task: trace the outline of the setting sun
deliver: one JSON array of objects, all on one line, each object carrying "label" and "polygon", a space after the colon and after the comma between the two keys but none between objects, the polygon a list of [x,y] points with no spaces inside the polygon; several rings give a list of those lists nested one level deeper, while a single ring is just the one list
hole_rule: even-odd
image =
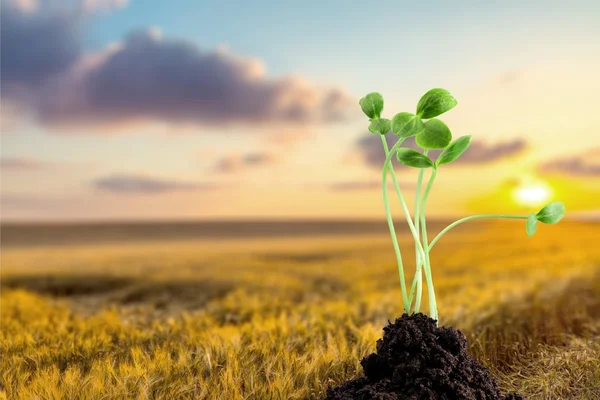
[{"label": "setting sun", "polygon": [[519,205],[526,206],[539,206],[549,200],[552,194],[552,188],[545,182],[541,181],[525,182],[513,190],[513,198]]}]

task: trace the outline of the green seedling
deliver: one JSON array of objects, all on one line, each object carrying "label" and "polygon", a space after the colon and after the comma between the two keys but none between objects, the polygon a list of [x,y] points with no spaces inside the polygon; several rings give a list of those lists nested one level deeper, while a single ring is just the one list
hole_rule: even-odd
[{"label": "green seedling", "polygon": [[[429,91],[419,99],[415,113],[400,112],[390,120],[381,117],[385,103],[380,93],[371,93],[361,99],[359,103],[370,122],[368,129],[372,133],[380,135],[386,158],[383,166],[382,179],[383,197],[387,221],[397,261],[403,304],[405,313],[415,313],[420,311],[422,296],[424,274],[429,298],[429,316],[437,321],[438,317],[435,293],[431,270],[430,252],[441,237],[454,227],[470,220],[491,218],[518,219],[526,220],[526,232],[528,236],[535,235],[538,223],[554,224],[560,221],[565,213],[565,206],[560,202],[554,202],[547,205],[538,212],[525,215],[484,214],[465,217],[452,223],[438,233],[431,242],[428,237],[426,219],[426,205],[433,184],[442,165],[454,162],[469,148],[472,136],[463,136],[452,142],[452,134],[447,125],[436,117],[452,109],[457,105],[457,101],[447,90],[437,88]],[[415,274],[410,289],[407,288],[401,251],[398,244],[388,196],[387,177],[391,176],[396,194],[401,205],[409,228],[415,242],[416,262]],[[414,214],[410,213],[400,188],[392,162],[394,155],[401,164],[419,169]],[[416,143],[423,151],[400,147],[406,139],[414,136]],[[390,150],[384,136],[390,132],[398,136],[398,140]],[[435,161],[428,156],[428,151],[434,149],[443,149]],[[426,169],[431,171],[428,182],[423,191],[423,178]]]}]

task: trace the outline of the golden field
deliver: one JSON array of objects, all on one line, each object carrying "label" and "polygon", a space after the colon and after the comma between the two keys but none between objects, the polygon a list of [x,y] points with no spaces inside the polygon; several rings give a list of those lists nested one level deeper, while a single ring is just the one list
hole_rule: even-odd
[{"label": "golden field", "polygon": [[[321,399],[328,387],[360,374],[360,359],[372,351],[386,321],[399,316],[402,309],[396,265],[389,235],[345,235],[214,239],[147,239],[136,241],[95,241],[46,245],[3,245],[2,260],[0,399]],[[475,223],[447,234],[432,251],[433,274],[442,324],[456,326],[468,335],[472,352],[497,374],[504,390],[517,390],[531,399],[600,399],[600,247],[594,240],[600,238],[599,223],[563,222],[555,226],[541,226],[534,237],[527,238],[523,222]],[[412,273],[414,253],[411,237],[402,233],[400,240],[408,270]]]}]

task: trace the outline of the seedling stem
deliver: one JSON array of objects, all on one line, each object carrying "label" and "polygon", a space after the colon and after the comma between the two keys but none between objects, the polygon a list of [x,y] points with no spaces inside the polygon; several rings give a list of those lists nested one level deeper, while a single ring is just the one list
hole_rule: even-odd
[{"label": "seedling stem", "polygon": [[[396,257],[401,287],[404,309],[404,313],[409,313],[410,304],[407,297],[403,262],[401,252],[396,234],[388,197],[387,184],[387,176],[388,170],[392,175],[393,182],[399,192],[399,189],[393,167],[391,164],[386,163],[384,169],[382,178],[383,196],[385,211],[388,224]],[[381,137],[385,153],[389,160],[389,154],[395,154],[389,152],[387,143],[383,134]]]},{"label": "seedling stem", "polygon": [[527,219],[527,216],[512,215],[496,214],[482,214],[480,215],[468,216],[454,222],[442,230],[431,242],[429,248],[431,250],[437,241],[445,234],[450,230],[458,225],[471,220],[478,219]]}]

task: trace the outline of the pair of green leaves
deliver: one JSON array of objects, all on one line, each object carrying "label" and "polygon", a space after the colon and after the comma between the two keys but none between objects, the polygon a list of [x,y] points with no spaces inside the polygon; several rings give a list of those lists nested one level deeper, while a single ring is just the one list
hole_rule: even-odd
[{"label": "pair of green leaves", "polygon": [[425,149],[445,149],[450,143],[452,139],[452,135],[450,129],[441,120],[433,118],[453,109],[457,104],[457,101],[446,89],[436,88],[430,90],[422,96],[417,105],[417,112],[415,118],[419,120],[422,119],[430,119],[423,124],[423,129],[417,132],[415,140],[418,145]]},{"label": "pair of green leaves", "polygon": [[458,139],[446,147],[439,156],[435,163],[427,156],[415,150],[407,148],[400,148],[397,152],[397,157],[398,161],[405,165],[417,168],[427,168],[432,167],[437,168],[439,165],[451,163],[457,159],[469,148],[471,141],[471,135],[463,136]]},{"label": "pair of green leaves", "polygon": [[394,116],[391,122],[391,128],[394,133],[402,138],[407,138],[412,136],[416,136],[416,143],[421,147],[425,149],[442,149],[449,145],[452,135],[449,128],[441,120],[435,119],[431,119],[424,123],[421,118],[429,119],[442,114],[453,108],[457,103],[456,99],[446,90],[437,88],[428,91],[418,102],[416,115],[411,113],[405,112],[399,113]]},{"label": "pair of green leaves", "polygon": [[381,114],[384,106],[384,101],[382,95],[376,92],[373,92],[360,99],[359,103],[363,111],[370,119],[369,131],[373,133],[384,135],[390,131],[391,127],[391,122],[389,119],[381,118]]},{"label": "pair of green leaves", "polygon": [[428,119],[443,114],[456,106],[457,100],[445,89],[436,88],[427,92],[418,102],[416,115],[411,113],[403,112],[396,114],[391,121],[381,117],[384,105],[384,101],[382,95],[376,92],[370,93],[358,101],[362,110],[370,119],[369,131],[373,133],[386,134],[391,130],[401,138],[416,136],[416,141],[418,145],[426,149],[441,149],[447,147],[453,137],[449,129],[441,120],[431,119],[424,123],[421,118]]},{"label": "pair of green leaves", "polygon": [[528,236],[533,236],[537,229],[537,225],[538,221],[547,224],[555,224],[559,222],[563,217],[565,215],[566,209],[562,202],[554,202],[547,205],[540,210],[537,214],[531,213],[528,215],[526,223],[526,229]]},{"label": "pair of green leaves", "polygon": [[[457,106],[457,101],[446,89],[436,88],[430,90],[422,96],[417,105],[417,117],[421,119],[429,119],[442,114]],[[379,119],[383,110],[384,103],[382,95],[376,92],[373,92],[360,99],[359,103],[363,111],[369,119]]]},{"label": "pair of green leaves", "polygon": [[423,123],[421,119],[413,114],[404,112],[395,115],[391,122],[391,130],[401,138],[407,138],[412,136],[416,136],[415,140],[418,145],[425,149],[441,149],[447,147],[453,137],[450,130],[441,120],[433,119]]}]

